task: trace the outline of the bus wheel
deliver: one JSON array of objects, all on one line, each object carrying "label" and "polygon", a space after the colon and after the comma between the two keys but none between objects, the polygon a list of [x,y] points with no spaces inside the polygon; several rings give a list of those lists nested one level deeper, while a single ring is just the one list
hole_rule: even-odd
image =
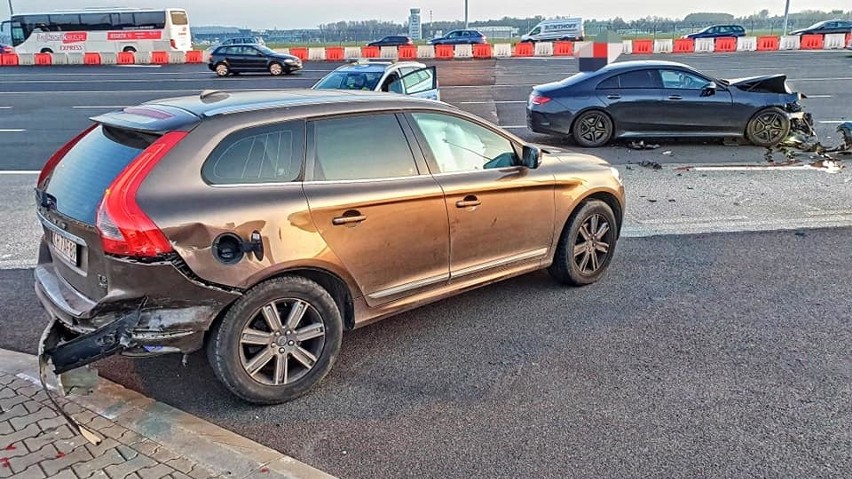
[{"label": "bus wheel", "polygon": [[40,53],[51,53],[49,54],[55,53],[49,48],[44,48],[42,49],[41,49]]},{"label": "bus wheel", "polygon": [[123,48],[123,52],[128,53],[126,52],[132,53],[136,53],[137,51],[134,47],[128,46]]}]

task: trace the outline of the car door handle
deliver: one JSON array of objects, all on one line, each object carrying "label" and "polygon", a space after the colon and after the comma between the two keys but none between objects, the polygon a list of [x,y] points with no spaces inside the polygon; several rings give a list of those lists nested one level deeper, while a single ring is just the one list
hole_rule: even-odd
[{"label": "car door handle", "polygon": [[621,99],[621,95],[613,94],[609,94],[611,95],[607,95],[607,98],[613,100]]},{"label": "car door handle", "polygon": [[468,195],[462,200],[456,202],[457,208],[462,208],[475,207],[481,205],[481,201],[477,197],[473,195]]},{"label": "car door handle", "polygon": [[368,218],[356,210],[350,210],[345,212],[342,216],[333,218],[332,223],[339,226],[342,225],[355,225],[364,221]]},{"label": "car door handle", "polygon": [[679,95],[672,95],[667,98],[670,100],[682,100],[682,97]]}]

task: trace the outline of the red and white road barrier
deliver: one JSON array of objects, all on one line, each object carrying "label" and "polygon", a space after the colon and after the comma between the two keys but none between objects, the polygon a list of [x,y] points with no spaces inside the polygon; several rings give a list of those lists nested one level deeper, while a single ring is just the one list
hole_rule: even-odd
[{"label": "red and white road barrier", "polygon": [[[479,45],[430,45],[391,47],[300,47],[278,50],[298,57],[304,61],[328,61],[339,62],[354,58],[367,58],[397,60],[414,60],[437,59],[441,60],[575,56],[580,57],[579,52],[587,50],[589,42],[559,42],[522,43],[514,45],[506,43]],[[771,36],[706,39],[646,39],[624,40],[620,49],[622,54],[631,55],[752,52],[756,51],[835,50],[845,48],[852,39],[852,35],[838,34],[827,35]],[[110,65],[143,65],[194,64],[207,63],[209,53],[201,51],[156,51],[152,52],[86,52],[21,54],[0,54],[0,66]]]}]

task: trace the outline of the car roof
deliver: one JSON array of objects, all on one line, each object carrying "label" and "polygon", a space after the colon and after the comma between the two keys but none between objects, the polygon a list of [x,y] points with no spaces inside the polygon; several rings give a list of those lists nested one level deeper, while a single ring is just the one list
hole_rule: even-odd
[{"label": "car roof", "polygon": [[399,62],[395,63],[391,62],[368,62],[370,63],[362,64],[355,63],[344,65],[339,67],[334,71],[348,71],[368,73],[380,73],[386,71],[387,69],[407,67],[422,67],[423,64],[416,62]]},{"label": "car roof", "polygon": [[609,72],[630,70],[640,68],[673,67],[685,68],[691,70],[695,70],[695,69],[685,64],[676,62],[659,60],[643,60],[641,61],[627,61],[612,63],[607,65],[599,70],[600,73]]},{"label": "car roof", "polygon": [[288,89],[289,90],[241,91],[234,92],[210,90],[198,95],[160,99],[93,117],[93,121],[111,126],[152,133],[162,133],[190,128],[206,118],[238,118],[242,115],[251,115],[243,121],[250,123],[257,121],[279,121],[320,116],[381,111],[397,111],[405,109],[421,109],[460,112],[457,108],[442,102],[427,99],[381,92],[341,90]]},{"label": "car roof", "polygon": [[145,103],[146,106],[162,106],[178,108],[192,113],[200,117],[209,117],[226,114],[273,109],[290,109],[303,106],[325,105],[334,110],[338,109],[345,110],[350,103],[374,103],[378,105],[393,103],[398,106],[409,105],[413,107],[434,104],[435,100],[430,100],[395,94],[347,90],[288,89],[288,90],[250,91],[233,92],[223,91],[207,91],[199,95],[187,96],[155,100]]}]

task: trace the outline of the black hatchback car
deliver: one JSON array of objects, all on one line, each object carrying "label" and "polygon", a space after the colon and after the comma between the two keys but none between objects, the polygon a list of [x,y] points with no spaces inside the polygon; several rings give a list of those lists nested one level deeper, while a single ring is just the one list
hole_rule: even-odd
[{"label": "black hatchback car", "polygon": [[393,35],[391,36],[387,36],[379,40],[368,43],[367,47],[368,46],[376,46],[380,47],[385,46],[396,46],[413,45],[413,41],[410,37],[401,35]]},{"label": "black hatchback car", "polygon": [[852,21],[839,19],[835,19],[816,23],[806,28],[795,30],[789,33],[791,35],[820,34],[847,34],[852,33]]},{"label": "black hatchback car", "polygon": [[304,68],[301,60],[295,56],[277,52],[267,47],[256,45],[236,45],[220,46],[213,51],[208,62],[209,69],[215,72],[217,76],[224,77],[233,74],[256,72],[267,72],[274,76],[285,74],[289,75]]}]

